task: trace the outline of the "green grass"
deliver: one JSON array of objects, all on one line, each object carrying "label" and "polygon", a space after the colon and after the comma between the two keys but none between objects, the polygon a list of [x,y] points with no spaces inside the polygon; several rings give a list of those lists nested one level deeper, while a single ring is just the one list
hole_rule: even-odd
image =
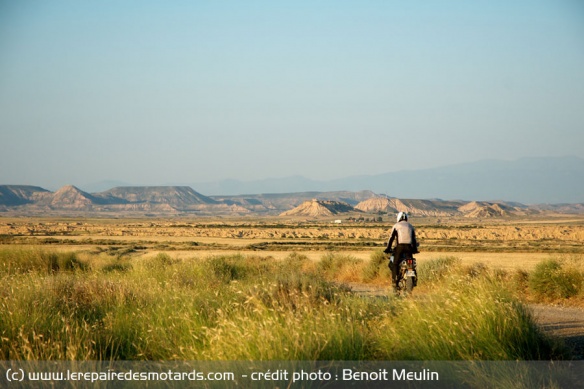
[{"label": "green grass", "polygon": [[87,254],[59,253],[34,249],[7,249],[1,250],[0,292],[0,358],[6,360],[400,360],[520,360],[566,358],[561,348],[539,331],[526,308],[506,290],[500,278],[485,271],[472,275],[460,267],[456,259],[442,257],[419,268],[432,292],[426,299],[373,298],[356,295],[336,280],[351,276],[361,280],[382,277],[387,264],[375,252],[370,265],[346,255],[326,254],[317,264],[294,252],[282,261],[258,255],[225,255],[202,258],[177,259],[164,253],[152,258],[133,257],[113,258],[106,254]]},{"label": "green grass", "polygon": [[439,281],[446,277],[446,276],[459,269],[461,265],[461,260],[458,258],[450,256],[439,257],[419,265],[418,270],[419,281],[421,284],[428,283],[434,283]]},{"label": "green grass", "polygon": [[385,254],[382,250],[376,250],[371,254],[370,259],[368,263],[364,268],[362,272],[364,281],[369,282],[377,280],[391,280],[391,272],[388,266],[389,260],[389,256]]},{"label": "green grass", "polygon": [[44,250],[33,247],[26,247],[22,248],[6,248],[0,249],[0,276],[13,274],[33,272],[38,273],[53,273],[61,271],[65,271],[88,270],[88,265],[78,259],[77,254],[73,252],[56,252]]},{"label": "green grass", "polygon": [[394,355],[399,355],[402,359],[443,360],[535,360],[565,356],[561,347],[540,332],[527,308],[514,298],[504,289],[496,278],[490,275],[478,278],[453,274],[448,280],[441,293],[432,295],[427,299],[420,302],[405,300],[399,308],[400,312],[384,321],[380,329],[386,335],[381,338],[384,349],[392,349]]},{"label": "green grass", "polygon": [[552,258],[538,264],[533,272],[528,279],[529,290],[537,297],[541,299],[548,300],[566,299],[582,295],[584,291],[584,273],[582,270],[582,262],[576,259],[569,261]]}]

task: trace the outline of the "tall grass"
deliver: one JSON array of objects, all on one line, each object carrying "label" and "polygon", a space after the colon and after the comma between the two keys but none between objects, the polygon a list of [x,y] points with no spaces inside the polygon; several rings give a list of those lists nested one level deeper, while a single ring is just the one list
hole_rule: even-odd
[{"label": "tall grass", "polygon": [[385,335],[381,337],[383,348],[392,350],[392,356],[399,356],[403,359],[482,360],[534,360],[550,358],[565,358],[566,355],[560,346],[543,334],[536,325],[528,309],[514,298],[509,293],[497,279],[490,275],[478,278],[454,274],[450,278],[441,293],[432,295],[423,301],[404,300],[397,315],[384,320],[379,328]]},{"label": "tall grass", "polygon": [[569,261],[552,258],[538,264],[528,279],[529,290],[537,297],[545,300],[564,299],[582,295],[584,291],[584,273],[581,269],[581,262],[576,260]]},{"label": "tall grass", "polygon": [[430,283],[434,283],[443,279],[453,272],[459,270],[461,263],[461,259],[456,257],[448,256],[444,257],[439,257],[421,264],[418,267],[418,275],[420,284]]},{"label": "tall grass", "polygon": [[377,281],[382,280],[385,282],[391,279],[391,272],[388,266],[389,260],[389,256],[385,254],[382,250],[376,250],[370,255],[370,260],[366,266],[363,270],[363,280],[367,282]]},{"label": "tall grass", "polygon": [[[485,275],[473,277],[455,271],[454,259],[428,265],[434,272],[428,281],[440,279],[433,296],[424,301],[404,300],[395,298],[373,299],[353,294],[349,289],[327,279],[363,279],[368,267],[353,257],[336,254],[325,255],[317,264],[296,253],[281,261],[259,256],[227,255],[179,260],[164,253],[152,258],[109,259],[96,256],[77,262],[88,263],[83,267],[60,265],[57,272],[46,263],[50,253],[38,250],[20,252],[9,249],[2,252],[3,266],[0,275],[0,359],[69,360],[162,360],[174,359],[197,360],[358,360],[381,359],[546,359],[563,356],[553,344],[539,332],[524,307],[503,291],[498,278]],[[65,255],[59,258],[78,258]]]},{"label": "tall grass", "polygon": [[355,281],[361,280],[361,270],[363,266],[363,261],[350,255],[347,255],[335,253],[328,253],[321,258],[321,259],[318,263],[316,271],[324,277],[337,280],[344,282]]},{"label": "tall grass", "polygon": [[60,271],[88,270],[88,265],[78,259],[77,254],[73,252],[58,252],[42,250],[34,247],[25,247],[23,248],[6,248],[0,249],[0,276],[4,275],[33,272],[40,273],[52,273]]}]

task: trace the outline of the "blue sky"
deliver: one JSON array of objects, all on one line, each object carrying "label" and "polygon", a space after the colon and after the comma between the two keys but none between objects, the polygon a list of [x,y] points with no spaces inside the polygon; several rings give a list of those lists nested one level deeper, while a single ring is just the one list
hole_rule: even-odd
[{"label": "blue sky", "polygon": [[114,180],[140,185],[157,185],[237,179],[249,180],[296,175],[322,180],[354,175],[427,168],[487,159],[515,159],[527,156],[584,156],[584,5],[578,1],[437,1],[74,1],[5,1],[0,4],[0,184],[34,184],[49,188]]}]

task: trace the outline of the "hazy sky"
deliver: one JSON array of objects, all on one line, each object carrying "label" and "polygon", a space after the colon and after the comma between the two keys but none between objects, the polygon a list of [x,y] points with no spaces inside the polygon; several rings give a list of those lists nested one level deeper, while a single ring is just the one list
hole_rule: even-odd
[{"label": "hazy sky", "polygon": [[526,156],[584,156],[584,3],[578,0],[472,1],[111,1],[15,1],[0,1],[0,184],[35,184],[51,189],[67,184],[83,185],[103,180],[117,180],[140,185],[205,182],[230,178],[246,180],[299,175],[314,179],[333,179],[347,176],[434,167],[489,158],[514,159]]}]

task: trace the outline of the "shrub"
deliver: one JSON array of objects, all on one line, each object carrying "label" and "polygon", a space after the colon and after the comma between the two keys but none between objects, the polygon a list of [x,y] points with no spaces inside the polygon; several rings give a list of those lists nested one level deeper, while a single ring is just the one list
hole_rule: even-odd
[{"label": "shrub", "polygon": [[88,268],[87,264],[80,261],[77,257],[76,253],[70,252],[63,253],[50,253],[42,254],[43,259],[49,263],[50,272],[64,271],[87,270]]},{"label": "shrub", "polygon": [[111,263],[104,266],[103,265],[102,271],[106,273],[113,272],[126,272],[132,270],[133,266],[129,263],[119,262],[114,262],[116,263]]},{"label": "shrub", "polygon": [[238,255],[230,255],[214,256],[207,259],[206,263],[211,272],[214,277],[222,282],[230,283],[230,281],[246,279],[252,277],[260,277],[274,271],[276,267],[274,262],[265,257],[249,256]]},{"label": "shrub", "polygon": [[549,299],[554,299],[569,298],[578,295],[582,290],[582,286],[584,279],[583,273],[574,268],[565,266],[559,261],[554,259],[550,259],[538,264],[529,278],[529,288],[537,297]]},{"label": "shrub", "polygon": [[131,287],[126,282],[95,276],[86,276],[82,277],[60,277],[56,279],[50,284],[49,290],[50,301],[56,311],[69,317],[75,318],[91,324],[100,322],[113,307],[126,305],[136,300],[136,296]]},{"label": "shrub", "polygon": [[365,282],[372,281],[376,279],[382,279],[387,280],[391,279],[391,272],[388,266],[389,260],[388,256],[381,250],[376,250],[370,255],[370,260],[364,268],[363,271],[362,277]]},{"label": "shrub", "polygon": [[159,253],[152,258],[146,259],[144,262],[144,266],[149,270],[163,270],[175,264],[180,262],[179,260],[171,258],[168,254],[164,253]]},{"label": "shrub", "polygon": [[523,293],[528,292],[527,291],[529,287],[529,274],[526,270],[522,269],[518,269],[513,275],[511,281],[514,288],[514,289],[523,294]]},{"label": "shrub", "polygon": [[289,272],[306,271],[310,269],[314,271],[314,267],[313,263],[306,255],[300,254],[296,252],[292,252],[282,261],[280,270],[284,272]]},{"label": "shrub", "polygon": [[325,302],[329,303],[337,301],[339,294],[348,293],[349,289],[342,285],[337,285],[326,281],[316,274],[304,274],[296,272],[287,274],[279,274],[275,275],[275,282],[274,287],[267,289],[271,291],[270,301],[277,301],[279,304],[283,302],[294,302],[296,296],[302,295],[310,301],[314,303],[318,303]]},{"label": "shrub", "polygon": [[361,260],[349,255],[338,254],[334,253],[328,253],[323,256],[317,265],[316,271],[320,274],[329,279],[333,279],[341,281],[357,281],[361,272],[360,266],[363,264]]},{"label": "shrub", "polygon": [[485,275],[488,271],[487,267],[484,263],[480,262],[476,262],[478,263],[474,263],[468,267],[467,267],[466,271],[467,275],[473,278],[477,278],[477,277]]},{"label": "shrub", "polygon": [[458,269],[461,263],[461,259],[455,257],[449,256],[447,257],[440,257],[418,265],[418,275],[420,283],[429,283],[438,281],[442,279],[447,275],[452,273],[454,270]]}]

